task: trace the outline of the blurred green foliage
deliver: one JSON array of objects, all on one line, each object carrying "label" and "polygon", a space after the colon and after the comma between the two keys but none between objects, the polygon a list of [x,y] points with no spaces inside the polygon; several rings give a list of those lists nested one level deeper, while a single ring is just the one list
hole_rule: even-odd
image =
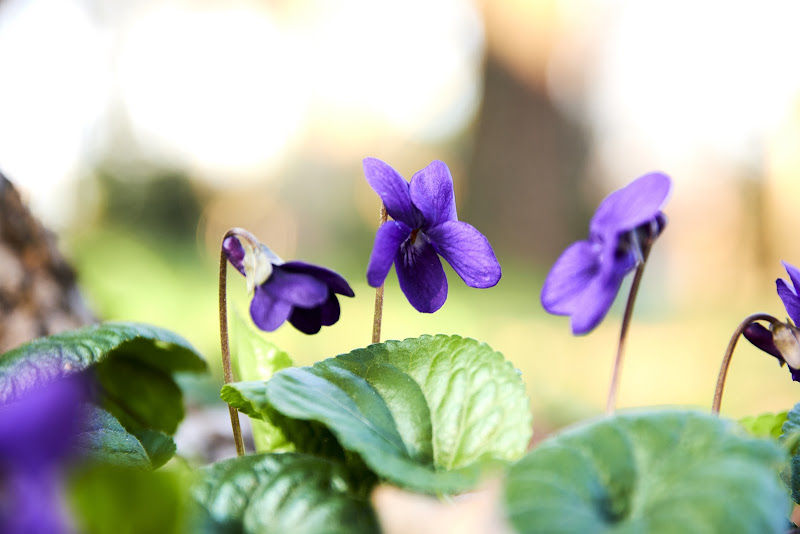
[{"label": "blurred green foliage", "polygon": [[188,489],[192,476],[188,467],[180,459],[174,459],[159,471],[147,471],[100,465],[90,465],[76,470],[69,479],[68,500],[79,532],[90,534],[137,534],[149,532],[167,534],[186,532]]}]

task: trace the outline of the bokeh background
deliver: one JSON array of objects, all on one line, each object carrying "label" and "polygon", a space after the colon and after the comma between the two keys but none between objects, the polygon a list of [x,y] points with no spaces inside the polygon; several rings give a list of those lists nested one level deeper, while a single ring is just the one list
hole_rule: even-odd
[{"label": "bokeh background", "polygon": [[[387,281],[384,339],[443,332],[478,338],[508,356],[526,379],[537,423],[545,431],[603,409],[626,291],[602,325],[586,337],[572,337],[567,318],[547,316],[538,304],[540,287],[550,265],[571,241],[584,238],[593,209],[605,195],[649,170],[663,170],[674,178],[674,192],[665,210],[670,222],[648,263],[631,331],[619,399],[620,406],[675,404],[709,407],[721,358],[733,330],[744,317],[758,310],[785,316],[773,282],[785,275],[780,260],[799,264],[800,136],[800,4],[795,1],[513,0],[0,0],[0,168],[18,187],[36,215],[58,234],[61,248],[76,267],[83,293],[99,318],[148,321],[178,331],[206,355],[219,382],[216,272],[221,235],[232,226],[247,227],[281,256],[327,265],[350,280],[357,297],[343,300],[341,322],[309,338],[286,325],[269,337],[304,365],[369,343],[374,293],[364,279],[380,203],[363,178],[361,159],[370,155],[388,162],[408,178],[435,158],[447,162],[455,179],[459,216],[489,237],[505,272],[499,285],[489,290],[467,289],[450,269],[449,301],[435,315],[420,315],[405,301],[392,272]],[[734,416],[786,410],[798,400],[799,386],[770,358],[744,341],[734,355],[722,411]],[[248,300],[243,279],[231,273],[228,288],[233,307],[246,317]]]}]

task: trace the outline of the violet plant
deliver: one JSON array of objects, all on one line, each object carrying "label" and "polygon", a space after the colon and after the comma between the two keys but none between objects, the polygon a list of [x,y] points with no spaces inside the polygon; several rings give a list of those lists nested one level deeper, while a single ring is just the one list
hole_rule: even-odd
[{"label": "violet plant", "polygon": [[[228,231],[222,239],[219,276],[220,335],[225,383],[230,383],[233,379],[230,357],[228,334],[226,290],[226,263],[228,262],[246,277],[248,292],[253,294],[250,311],[254,324],[264,331],[274,331],[287,320],[300,331],[310,335],[319,332],[322,326],[331,326],[339,320],[340,312],[337,294],[353,297],[354,293],[344,278],[329,269],[299,261],[285,262],[265,245],[261,243],[249,232],[239,227]],[[231,422],[238,455],[244,455],[244,447],[238,415],[234,409],[230,407]]]},{"label": "violet plant", "polygon": [[[485,480],[498,481],[493,514],[508,532],[784,532],[788,526],[788,494],[800,502],[800,458],[796,451],[800,425],[800,405],[786,414],[772,439],[748,435],[737,421],[693,409],[653,408],[613,412],[623,349],[636,295],[650,249],[666,226],[664,207],[672,182],[664,173],[647,174],[604,199],[589,223],[589,238],[569,246],[550,269],[541,292],[541,304],[550,313],[569,316],[574,335],[588,334],[605,318],[627,274],[636,271],[624,315],[606,415],[557,432],[532,447],[533,417],[522,377],[509,360],[486,344],[460,335],[431,335],[380,342],[381,288],[394,264],[400,287],[414,309],[427,315],[442,308],[449,290],[440,257],[448,262],[469,287],[488,288],[497,284],[503,271],[485,235],[457,218],[452,178],[446,164],[436,160],[407,181],[383,161],[367,157],[363,172],[380,199],[382,215],[367,269],[367,283],[377,289],[372,344],[301,367],[291,365],[291,357],[260,335],[247,332],[247,343],[237,343],[238,362],[251,362],[244,380],[234,381],[228,332],[227,273],[229,264],[246,278],[251,324],[268,333],[287,323],[308,336],[341,321],[340,296],[355,297],[349,283],[333,270],[299,261],[285,262],[248,232],[235,227],[223,236],[220,247],[219,294],[220,338],[224,378],[220,396],[229,405],[237,456],[202,466],[182,467],[192,473],[171,493],[157,494],[152,471],[175,469],[176,446],[172,438],[184,414],[178,373],[204,371],[205,363],[187,342],[173,333],[152,326],[129,323],[106,323],[37,340],[0,356],[0,404],[19,397],[12,408],[0,406],[0,495],[22,500],[28,493],[15,489],[25,475],[4,458],[28,458],[46,474],[68,454],[81,458],[81,469],[102,465],[120,469],[93,490],[55,487],[47,477],[39,478],[49,489],[34,490],[40,504],[70,502],[64,515],[42,515],[55,532],[68,530],[70,522],[79,530],[102,531],[96,495],[121,491],[110,479],[127,481],[152,498],[138,508],[118,500],[120,521],[134,523],[152,515],[157,502],[190,503],[184,523],[159,515],[155,526],[138,523],[140,531],[189,532],[379,532],[388,527],[370,495],[380,485],[393,485],[411,493],[437,496],[445,507],[451,496],[482,491]],[[778,280],[778,292],[791,319],[783,322],[765,314],[753,315],[740,325],[726,355],[727,363],[740,333],[795,372],[800,366],[798,270],[785,263],[792,284]],[[74,402],[58,401],[47,410],[19,393],[79,375],[88,381],[86,397]],[[239,411],[281,439],[258,441],[256,453],[246,455],[239,425]],[[82,415],[72,442],[51,443],[24,429],[48,427],[48,437],[71,434],[62,430],[76,412]],[[0,499],[1,527],[27,517]],[[58,454],[41,454],[24,442],[33,439]]]},{"label": "violet plant", "polygon": [[611,414],[615,406],[624,345],[644,267],[652,245],[666,226],[666,217],[661,210],[671,190],[671,180],[666,174],[654,172],[643,176],[605,198],[590,221],[588,240],[579,241],[569,246],[556,261],[546,278],[541,293],[541,304],[551,314],[570,316],[572,332],[576,335],[587,334],[597,326],[606,315],[616,297],[625,276],[636,269],[623,320],[607,403],[606,411]]}]

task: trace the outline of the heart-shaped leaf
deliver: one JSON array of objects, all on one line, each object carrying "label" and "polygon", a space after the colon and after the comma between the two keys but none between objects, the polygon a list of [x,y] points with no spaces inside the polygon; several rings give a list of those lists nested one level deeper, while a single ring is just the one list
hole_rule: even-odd
[{"label": "heart-shaped leaf", "polygon": [[[449,493],[461,491],[474,485],[483,469],[489,465],[515,460],[524,453],[531,435],[529,401],[519,374],[503,356],[484,344],[457,336],[438,335],[377,344],[326,360],[309,367],[285,369],[266,382],[236,383],[223,388],[223,399],[252,417],[269,416],[274,410],[292,421],[316,421],[329,428],[344,448],[358,453],[369,467],[380,476],[399,485],[423,491]],[[294,439],[297,449],[306,452],[309,444]]]},{"label": "heart-shaped leaf", "polygon": [[245,533],[284,532],[309,534],[318,533],[370,533],[379,531],[374,513],[369,501],[370,483],[354,482],[342,464],[313,456],[285,453],[250,455],[222,461],[200,470],[198,479],[190,492],[199,510],[195,515],[198,523],[192,526],[194,532],[241,532]]},{"label": "heart-shaped leaf", "polygon": [[631,412],[582,424],[544,441],[508,471],[504,500],[509,519],[519,533],[572,533],[576,532],[615,533],[757,533],[784,532],[786,524],[787,499],[777,474],[786,456],[774,442],[750,437],[735,422],[720,419],[710,414],[675,410]]}]

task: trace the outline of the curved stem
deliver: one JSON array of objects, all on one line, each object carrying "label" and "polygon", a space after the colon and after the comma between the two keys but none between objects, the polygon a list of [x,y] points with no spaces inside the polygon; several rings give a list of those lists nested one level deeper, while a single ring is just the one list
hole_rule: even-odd
[{"label": "curved stem", "polygon": [[635,301],[641,281],[647,257],[649,253],[649,246],[642,251],[642,260],[637,267],[631,287],[622,322],[619,341],[607,398],[606,411],[607,414],[613,414],[615,409],[619,385],[624,348],[628,330],[631,320]]},{"label": "curved stem", "polygon": [[781,322],[771,315],[763,313],[757,313],[747,317],[742,321],[734,332],[730,340],[723,358],[716,386],[712,407],[712,413],[719,414],[723,392],[728,370],[732,357],[733,352],[737,343],[747,326],[755,322],[762,320],[767,321],[774,325]]},{"label": "curved stem", "polygon": [[[384,295],[384,284],[382,283],[376,290],[373,321],[372,336],[372,343],[375,344],[380,342],[382,319],[382,315]],[[388,217],[385,206],[382,202],[380,213],[379,226],[383,225],[387,220]]]},{"label": "curved stem", "polygon": [[[227,259],[224,251],[221,247],[219,274],[219,308],[221,349],[224,379],[225,385],[233,381],[230,355],[228,331],[226,287]],[[243,456],[245,452],[238,413],[236,409],[228,404],[232,428],[237,454],[237,456]],[[223,238],[223,243],[226,238],[233,234],[230,229]]]}]

